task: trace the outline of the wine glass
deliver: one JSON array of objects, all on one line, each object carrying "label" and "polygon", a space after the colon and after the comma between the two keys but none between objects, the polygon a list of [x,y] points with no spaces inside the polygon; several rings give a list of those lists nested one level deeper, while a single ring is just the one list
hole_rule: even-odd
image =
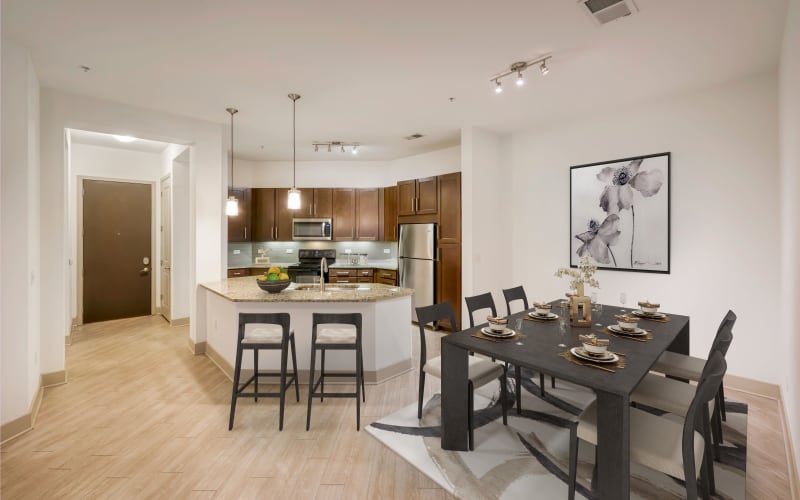
[{"label": "wine glass", "polygon": [[597,311],[598,296],[596,292],[592,292],[591,295],[590,299],[592,308],[592,311]]},{"label": "wine glass", "polygon": [[[522,332],[523,320],[522,318],[518,318],[515,323],[515,329],[518,335]],[[520,340],[519,340],[514,344],[519,345],[524,345],[522,341]]]},{"label": "wine glass", "polygon": [[567,322],[566,318],[562,316],[558,321],[559,325],[560,342],[557,347],[563,348],[567,347],[565,343],[566,329],[566,322]]},{"label": "wine glass", "polygon": [[[602,313],[602,305],[603,304],[599,303],[597,292],[593,292],[591,295],[592,311],[597,313],[597,317],[598,321]],[[595,327],[602,327],[602,324],[598,322],[599,323],[595,323]]]},{"label": "wine glass", "polygon": [[621,292],[619,297],[621,305],[624,307],[619,311],[625,313],[624,305],[625,306],[627,300],[627,296],[625,292]]}]

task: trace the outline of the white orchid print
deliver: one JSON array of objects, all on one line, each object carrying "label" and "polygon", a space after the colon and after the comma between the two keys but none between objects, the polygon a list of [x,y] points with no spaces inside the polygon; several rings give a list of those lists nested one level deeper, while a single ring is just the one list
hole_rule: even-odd
[{"label": "white orchid print", "polygon": [[601,224],[595,219],[590,219],[587,225],[588,230],[574,236],[583,243],[576,252],[579,257],[589,256],[597,262],[603,264],[611,264],[613,259],[613,265],[616,266],[616,260],[609,246],[616,244],[621,232],[618,228],[619,220],[619,216],[615,214],[610,214]]},{"label": "white orchid print", "polygon": [[632,161],[626,165],[618,167],[605,167],[597,175],[597,179],[607,184],[601,194],[599,206],[608,214],[617,214],[622,210],[633,209],[634,189],[645,197],[651,197],[658,193],[663,183],[663,173],[659,170],[641,170],[643,159],[640,158]]}]

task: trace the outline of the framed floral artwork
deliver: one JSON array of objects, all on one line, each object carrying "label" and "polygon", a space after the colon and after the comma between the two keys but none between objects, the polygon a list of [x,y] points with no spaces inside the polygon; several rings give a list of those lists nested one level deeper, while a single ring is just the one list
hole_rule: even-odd
[{"label": "framed floral artwork", "polygon": [[670,153],[655,154],[574,166],[570,170],[570,266],[576,267],[580,257],[588,255],[599,269],[663,273],[668,274],[670,270]]}]

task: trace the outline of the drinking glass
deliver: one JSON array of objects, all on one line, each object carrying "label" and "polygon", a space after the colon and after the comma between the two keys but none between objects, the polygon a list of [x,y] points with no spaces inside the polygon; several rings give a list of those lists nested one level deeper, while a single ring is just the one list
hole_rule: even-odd
[{"label": "drinking glass", "polygon": [[[515,322],[515,330],[518,334],[522,332],[523,320],[522,318],[518,318]],[[520,341],[522,340],[518,340],[515,345],[525,345]]]},{"label": "drinking glass", "polygon": [[627,297],[625,292],[621,292],[620,295],[620,302],[624,308],[620,309],[620,312],[625,312],[625,311],[624,307],[626,303]]},{"label": "drinking glass", "polygon": [[598,296],[596,292],[592,292],[592,293],[590,298],[592,306],[592,311],[597,311]]},{"label": "drinking glass", "polygon": [[566,331],[566,327],[567,321],[566,317],[563,316],[558,319],[559,327],[560,342],[557,347],[563,348],[567,347],[565,343]]}]

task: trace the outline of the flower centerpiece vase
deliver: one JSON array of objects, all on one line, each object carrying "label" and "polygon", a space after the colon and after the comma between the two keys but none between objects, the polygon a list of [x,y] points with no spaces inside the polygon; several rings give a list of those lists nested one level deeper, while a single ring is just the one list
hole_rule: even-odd
[{"label": "flower centerpiece vase", "polygon": [[591,299],[584,295],[584,283],[578,283],[576,290],[576,294],[571,296],[569,300],[570,304],[570,324],[575,327],[590,328],[592,324],[591,313]]}]

